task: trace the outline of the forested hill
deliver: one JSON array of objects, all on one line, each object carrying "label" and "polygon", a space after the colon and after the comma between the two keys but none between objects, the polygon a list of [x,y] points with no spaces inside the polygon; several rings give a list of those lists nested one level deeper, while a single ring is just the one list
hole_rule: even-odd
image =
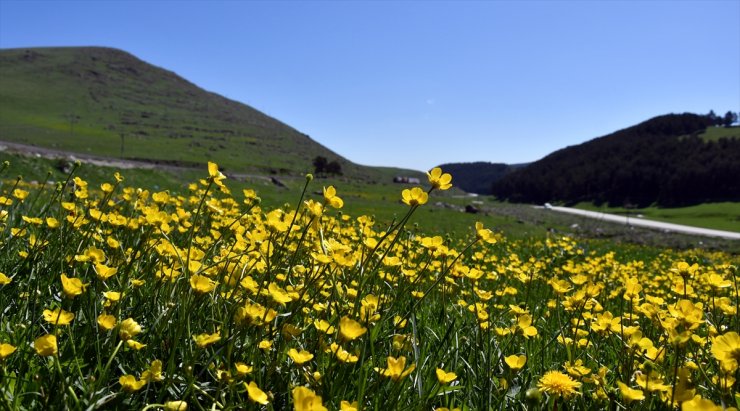
[{"label": "forested hill", "polygon": [[519,164],[513,165],[500,163],[480,162],[472,162],[468,163],[451,163],[440,165],[443,170],[454,176],[453,184],[457,187],[469,193],[486,194],[491,194],[491,185],[506,175],[521,167],[526,166],[526,164]]},{"label": "forested hill", "polygon": [[561,149],[526,167],[509,174],[492,185],[492,193],[500,198],[516,202],[542,203],[556,201],[571,203],[586,201],[621,206],[625,205],[646,206],[652,204],[663,206],[678,206],[717,201],[740,201],[740,127],[714,127],[725,121],[715,116],[685,113],[664,115],[582,144]]}]

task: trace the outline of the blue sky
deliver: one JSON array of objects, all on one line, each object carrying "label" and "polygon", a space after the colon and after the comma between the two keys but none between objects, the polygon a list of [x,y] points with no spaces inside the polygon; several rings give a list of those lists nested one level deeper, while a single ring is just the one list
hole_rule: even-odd
[{"label": "blue sky", "polygon": [[203,88],[250,105],[293,126],[338,153],[360,164],[394,166],[425,170],[445,162],[486,161],[516,163],[536,160],[552,152],[668,112],[740,111],[740,1],[467,1],[268,2],[246,1],[0,1],[0,48],[97,45],[123,49],[150,63],[171,70]]}]

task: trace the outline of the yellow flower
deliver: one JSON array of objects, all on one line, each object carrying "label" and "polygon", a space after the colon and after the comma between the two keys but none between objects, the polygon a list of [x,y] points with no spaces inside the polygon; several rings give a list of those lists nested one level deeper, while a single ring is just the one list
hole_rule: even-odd
[{"label": "yellow flower", "polygon": [[115,316],[106,314],[100,314],[97,318],[97,324],[102,328],[106,330],[110,330],[115,327],[117,321]]},{"label": "yellow flower", "polygon": [[526,363],[527,359],[527,355],[511,355],[504,358],[504,360],[511,370],[515,372],[523,368]]},{"label": "yellow flower", "polygon": [[258,348],[264,350],[262,351],[267,351],[271,349],[273,344],[272,341],[268,340],[263,340],[258,343]]},{"label": "yellow flower", "polygon": [[140,350],[146,347],[146,345],[132,339],[128,339],[130,340],[126,340],[126,343],[129,348],[136,350]]},{"label": "yellow flower", "polygon": [[45,220],[46,223],[48,227],[53,229],[58,228],[60,224],[58,220],[56,218],[52,217],[47,217]]},{"label": "yellow flower", "polygon": [[195,274],[190,277],[190,284],[192,289],[199,293],[207,293],[215,289],[216,283],[209,278],[205,276],[197,274]]},{"label": "yellow flower", "polygon": [[88,284],[84,284],[81,279],[75,277],[71,278],[67,277],[65,274],[61,274],[61,279],[63,291],[66,297],[73,298],[84,293]]},{"label": "yellow flower", "polygon": [[427,173],[428,179],[433,188],[442,190],[446,190],[452,187],[451,181],[453,177],[448,173],[443,173],[440,167],[435,167]]},{"label": "yellow flower", "polygon": [[359,402],[355,401],[351,403],[349,401],[343,400],[340,403],[340,411],[358,411],[359,409],[358,403]]},{"label": "yellow flower", "polygon": [[29,195],[29,192],[21,189],[16,188],[13,192],[13,196],[18,199],[22,201]]},{"label": "yellow flower", "polygon": [[238,374],[243,376],[248,374],[252,372],[253,371],[253,367],[240,362],[237,362],[235,365],[236,370]]},{"label": "yellow flower", "polygon": [[49,334],[39,337],[34,340],[34,347],[38,355],[43,356],[52,356],[56,355],[58,351],[57,344],[57,340],[56,336]]},{"label": "yellow flower", "polygon": [[649,374],[642,373],[638,373],[635,378],[637,385],[650,392],[655,392],[659,391],[666,392],[670,390],[671,386],[664,383],[663,379],[661,375],[654,371],[650,371]]},{"label": "yellow flower", "polygon": [[12,279],[4,274],[5,273],[0,272],[0,285],[5,285],[9,284],[12,280]]},{"label": "yellow flower", "polygon": [[453,372],[446,372],[445,370],[438,368],[436,368],[436,376],[440,384],[447,384],[457,379],[457,375]]},{"label": "yellow flower", "polygon": [[73,313],[64,310],[60,308],[53,310],[47,310],[49,309],[43,311],[43,316],[46,321],[51,324],[61,326],[69,325],[75,316]]},{"label": "yellow flower", "polygon": [[740,362],[740,335],[736,332],[732,331],[720,336],[714,338],[712,345],[712,354],[722,365],[725,370],[732,372],[737,369]]},{"label": "yellow flower", "polygon": [[128,340],[142,332],[142,328],[135,320],[131,318],[127,318],[120,324],[119,335],[122,340]]},{"label": "yellow flower", "polygon": [[227,177],[221,173],[217,164],[212,162],[208,162],[209,179],[213,181],[216,185],[223,189],[226,188],[222,181]]},{"label": "yellow flower", "polygon": [[343,200],[336,195],[336,189],[332,186],[327,187],[323,187],[323,195],[325,200],[330,206],[334,208],[339,209],[343,207]]},{"label": "yellow flower", "polygon": [[120,292],[110,291],[105,291],[107,292],[103,292],[103,294],[104,298],[110,302],[118,302],[120,299],[122,294]]},{"label": "yellow flower", "polygon": [[538,333],[537,329],[532,325],[532,319],[531,315],[527,314],[517,316],[517,326],[525,338],[533,337],[537,335]]},{"label": "yellow flower", "polygon": [[264,405],[268,404],[269,400],[267,394],[258,387],[256,383],[253,381],[248,384],[248,386],[245,382],[245,386],[247,390],[249,399],[254,402]]},{"label": "yellow flower", "polygon": [[561,397],[565,399],[569,398],[571,396],[579,394],[577,390],[581,385],[581,383],[574,380],[569,376],[559,371],[547,371],[543,377],[541,377],[537,385],[540,390],[555,397]]},{"label": "yellow flower", "polygon": [[347,341],[353,340],[359,337],[364,334],[368,330],[356,321],[350,318],[345,316],[339,321],[340,334],[343,339]]},{"label": "yellow flower", "polygon": [[134,392],[139,390],[146,384],[146,380],[137,380],[134,376],[130,375],[124,375],[119,378],[119,383],[124,391],[129,392]]},{"label": "yellow flower", "polygon": [[98,278],[102,281],[106,280],[117,273],[117,268],[113,267],[109,267],[101,263],[95,263],[94,268]]},{"label": "yellow flower", "polygon": [[476,233],[476,237],[481,240],[489,244],[493,244],[497,241],[493,232],[489,229],[484,228],[484,225],[480,222],[476,222],[475,225]]},{"label": "yellow flower", "polygon": [[177,401],[169,401],[164,403],[164,409],[167,411],[186,411],[188,407],[188,406],[187,402],[179,400],[175,400]]},{"label": "yellow flower", "polygon": [[164,380],[162,373],[162,360],[153,360],[149,368],[142,373],[141,379],[150,382],[158,382]]},{"label": "yellow flower", "polygon": [[298,351],[294,348],[292,348],[288,351],[288,355],[296,364],[300,365],[305,363],[313,359],[314,355],[307,351]]},{"label": "yellow flower", "polygon": [[419,206],[425,204],[428,200],[428,194],[419,187],[415,187],[411,189],[404,189],[402,192],[402,202],[410,206]]},{"label": "yellow flower", "polygon": [[205,334],[194,335],[193,338],[198,346],[199,348],[204,348],[216,342],[220,341],[221,337],[220,336],[220,332],[216,332],[212,334],[203,333]]},{"label": "yellow flower", "polygon": [[640,401],[646,399],[643,391],[639,389],[635,389],[631,388],[622,382],[621,381],[617,381],[618,386],[622,397],[627,403],[634,401]]},{"label": "yellow flower", "polygon": [[715,405],[712,401],[707,399],[703,399],[700,395],[696,395],[694,398],[681,404],[681,411],[722,411],[725,409],[720,405]]},{"label": "yellow flower", "polygon": [[17,348],[14,346],[10,344],[6,343],[2,343],[1,345],[0,343],[0,360],[3,360],[8,357],[15,352]]},{"label": "yellow flower", "polygon": [[414,371],[416,365],[414,364],[405,369],[406,361],[406,357],[402,356],[398,358],[387,356],[387,368],[381,369],[376,367],[374,371],[380,372],[383,376],[391,378],[394,381],[398,381],[404,378]]},{"label": "yellow flower", "polygon": [[293,402],[295,411],[329,411],[323,405],[321,397],[315,394],[315,392],[308,388],[301,386],[293,388],[292,392]]}]

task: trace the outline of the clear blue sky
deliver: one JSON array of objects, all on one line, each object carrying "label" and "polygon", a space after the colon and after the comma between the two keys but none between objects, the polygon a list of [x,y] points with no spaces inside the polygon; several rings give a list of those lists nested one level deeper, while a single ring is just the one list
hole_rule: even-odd
[{"label": "clear blue sky", "polygon": [[293,126],[338,153],[360,164],[396,166],[425,170],[444,162],[483,161],[517,163],[537,160],[551,152],[669,112],[740,111],[740,0],[712,1],[502,1],[472,2],[416,1],[326,2],[184,1],[0,1],[0,48],[97,45],[123,49],[150,63],[173,71],[199,86],[250,105]]}]

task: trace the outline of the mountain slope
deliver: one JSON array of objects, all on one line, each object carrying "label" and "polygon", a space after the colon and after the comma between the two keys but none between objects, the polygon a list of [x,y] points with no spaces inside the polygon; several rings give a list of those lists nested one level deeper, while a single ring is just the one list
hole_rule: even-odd
[{"label": "mountain slope", "polygon": [[711,117],[685,113],[660,116],[634,126],[588,142],[559,150],[528,166],[504,177],[493,185],[493,194],[503,199],[518,202],[544,203],[550,201],[573,203],[584,201],[609,204],[616,206],[629,205],[646,206],[654,203],[663,206],[687,205],[715,201],[740,201],[740,138],[728,137],[711,140],[700,137],[715,122]]},{"label": "mountain slope", "polygon": [[352,163],[289,126],[246,105],[206,91],[171,72],[146,63],[128,53],[115,49],[95,47],[0,49],[0,140],[31,144],[70,151],[133,159],[153,160],[182,165],[201,165],[208,161],[215,161],[227,170],[298,174],[313,171],[312,160],[318,156],[339,162],[345,175],[356,177],[373,177],[379,171]]},{"label": "mountain slope", "polygon": [[474,193],[486,195],[491,194],[491,185],[506,175],[522,167],[526,166],[526,164],[519,164],[513,165],[500,163],[480,162],[472,162],[470,163],[449,163],[438,166],[453,176],[453,181],[454,185],[469,193]]}]

